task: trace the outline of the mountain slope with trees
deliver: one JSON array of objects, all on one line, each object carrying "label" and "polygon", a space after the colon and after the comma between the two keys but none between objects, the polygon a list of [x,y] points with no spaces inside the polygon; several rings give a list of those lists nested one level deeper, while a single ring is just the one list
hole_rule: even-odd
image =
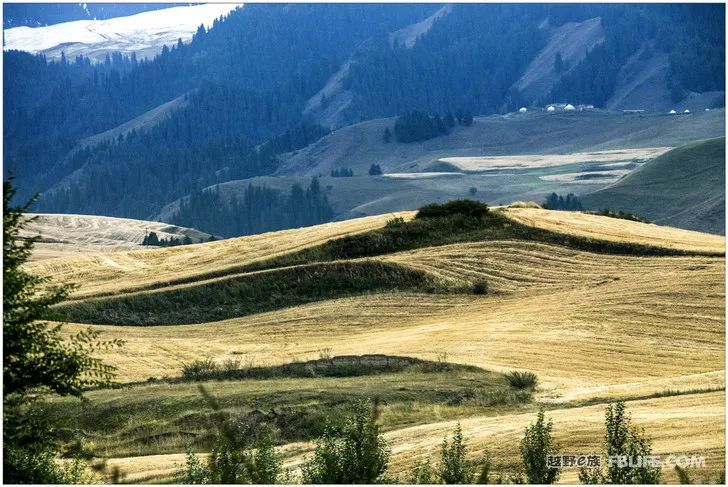
[{"label": "mountain slope with trees", "polygon": [[[347,100],[336,117],[344,124],[416,111],[445,117],[448,112],[478,115],[507,112],[521,105],[557,99],[605,106],[616,91],[623,91],[622,69],[641,49],[667,60],[666,75],[673,98],[709,103],[693,94],[720,90],[724,83],[724,11],[716,5],[454,5],[446,10],[437,5],[272,5],[252,4],[215,22],[209,30],[201,27],[189,43],[177,42],[151,61],[116,54],[97,64],[81,58],[49,62],[43,57],[9,50],[4,57],[5,105],[4,109],[5,175],[15,174],[21,199],[38,191],[46,193],[37,210],[148,218],[177,198],[216,183],[274,173],[280,166],[275,154],[261,154],[257,147],[278,134],[319,123],[328,128],[327,118],[307,109],[315,97],[321,106],[331,102],[322,88],[333,84],[345,91]],[[547,100],[532,99],[514,87],[559,28],[570,23],[596,22],[598,18],[605,40],[592,47],[579,63],[567,56],[553,62],[559,76]],[[186,100],[157,124],[134,131],[115,130],[139,116],[181,97]],[[114,139],[92,137],[111,131],[124,136]],[[78,150],[78,143],[91,140],[103,142]]]}]

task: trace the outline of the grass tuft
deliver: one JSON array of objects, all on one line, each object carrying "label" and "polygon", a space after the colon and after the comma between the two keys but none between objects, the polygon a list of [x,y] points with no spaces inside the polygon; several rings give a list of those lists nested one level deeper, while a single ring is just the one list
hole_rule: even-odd
[{"label": "grass tuft", "polygon": [[532,390],[536,388],[538,381],[537,375],[532,372],[528,371],[524,372],[516,371],[512,371],[505,374],[506,379],[510,385],[514,388],[523,390],[524,389]]}]

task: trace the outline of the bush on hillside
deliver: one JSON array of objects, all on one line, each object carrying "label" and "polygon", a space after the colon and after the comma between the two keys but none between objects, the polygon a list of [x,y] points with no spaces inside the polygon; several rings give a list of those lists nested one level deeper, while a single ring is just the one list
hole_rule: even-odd
[{"label": "bush on hillside", "polygon": [[631,466],[608,465],[606,469],[594,470],[581,469],[579,475],[580,482],[586,484],[655,484],[660,483],[661,475],[660,467],[648,465],[633,467],[639,457],[646,458],[652,455],[652,449],[651,440],[638,428],[634,425],[623,401],[607,405],[605,415],[605,425],[604,448],[606,456],[625,456],[629,458]]},{"label": "bush on hillside", "polygon": [[484,295],[488,293],[488,285],[486,281],[482,280],[481,280],[474,283],[473,288],[473,294],[478,295]]},{"label": "bush on hillside", "polygon": [[547,459],[547,455],[554,455],[558,453],[558,449],[552,437],[553,424],[551,420],[546,421],[543,408],[538,413],[536,422],[526,428],[520,447],[521,456],[526,477],[528,484],[552,484],[558,479],[560,472],[560,468],[555,468],[549,465]]},{"label": "bush on hillside", "polygon": [[536,375],[532,372],[527,371],[525,372],[516,371],[512,371],[505,374],[506,379],[513,388],[520,389],[534,389],[538,383],[538,379]]},{"label": "bush on hillside", "polygon": [[417,219],[430,218],[437,218],[455,215],[462,215],[467,217],[480,218],[484,217],[489,213],[489,208],[487,204],[476,201],[465,199],[453,200],[443,204],[431,204],[421,207],[416,216]]}]

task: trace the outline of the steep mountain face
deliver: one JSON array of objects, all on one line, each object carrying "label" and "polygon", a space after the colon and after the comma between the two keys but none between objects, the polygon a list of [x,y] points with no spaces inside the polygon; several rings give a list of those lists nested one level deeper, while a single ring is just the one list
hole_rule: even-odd
[{"label": "steep mountain face", "polygon": [[657,224],[673,226],[706,232],[725,234],[725,137],[720,137],[686,145],[673,150],[647,163],[607,188],[582,196],[582,202],[587,208],[598,210],[606,209],[627,211],[644,217]]},{"label": "steep mountain face", "polygon": [[[604,42],[604,31],[601,24],[601,18],[597,17],[580,22],[568,22],[556,28],[550,28],[547,21],[539,27],[544,30],[550,30],[548,42],[528,66],[524,73],[512,87],[520,93],[524,100],[530,100],[534,102],[545,97],[550,93],[554,86],[569,69],[577,65],[585,58],[587,53],[596,45]],[[561,60],[561,66],[555,66],[557,55]]]},{"label": "steep mountain face", "polygon": [[[365,120],[399,115],[408,110],[439,112],[466,110],[477,115],[508,112],[520,106],[557,101],[591,104],[601,108],[664,108],[668,102],[694,110],[723,105],[724,61],[724,13],[720,6],[639,5],[330,5],[320,4],[270,5],[252,4],[195,31],[190,41],[165,47],[153,60],[117,53],[98,64],[83,56],[48,62],[48,58],[10,50],[5,52],[4,171],[16,174],[21,198],[39,190],[48,193],[41,201],[42,210],[93,213],[148,218],[170,202],[194,190],[226,181],[275,173],[279,164],[274,151],[263,154],[256,148],[272,136],[307,125],[333,129]],[[317,127],[298,140],[312,141],[321,128]]]}]

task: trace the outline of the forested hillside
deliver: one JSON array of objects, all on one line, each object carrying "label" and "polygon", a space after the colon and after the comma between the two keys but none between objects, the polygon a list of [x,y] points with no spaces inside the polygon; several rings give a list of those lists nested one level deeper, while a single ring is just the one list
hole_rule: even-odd
[{"label": "forested hillside", "polygon": [[[5,53],[4,174],[15,173],[21,199],[41,190],[38,210],[149,218],[171,201],[213,184],[272,173],[278,168],[276,154],[296,149],[322,136],[331,125],[308,108],[312,99],[336,112],[341,124],[417,111],[445,118],[448,113],[489,114],[510,111],[519,106],[556,100],[590,103],[603,108],[615,91],[623,65],[638,51],[669,57],[669,86],[674,101],[695,92],[720,90],[724,83],[724,11],[717,5],[454,5],[444,10],[438,5],[250,5],[234,11],[207,30],[202,26],[191,41],[166,47],[154,60],[137,60],[135,56],[114,55],[98,65],[82,58],[48,62],[44,57],[9,51]],[[605,39],[574,64],[553,58],[559,81],[545,100],[528,99],[514,87],[533,61],[561,27],[587,21],[599,22]],[[95,145],[79,142],[119,126],[174,99],[184,100],[155,126],[130,131]],[[269,150],[284,139],[270,139],[291,130],[299,130],[298,142]],[[263,152],[259,147],[268,140],[274,140]],[[301,128],[322,126],[308,132]]]}]

